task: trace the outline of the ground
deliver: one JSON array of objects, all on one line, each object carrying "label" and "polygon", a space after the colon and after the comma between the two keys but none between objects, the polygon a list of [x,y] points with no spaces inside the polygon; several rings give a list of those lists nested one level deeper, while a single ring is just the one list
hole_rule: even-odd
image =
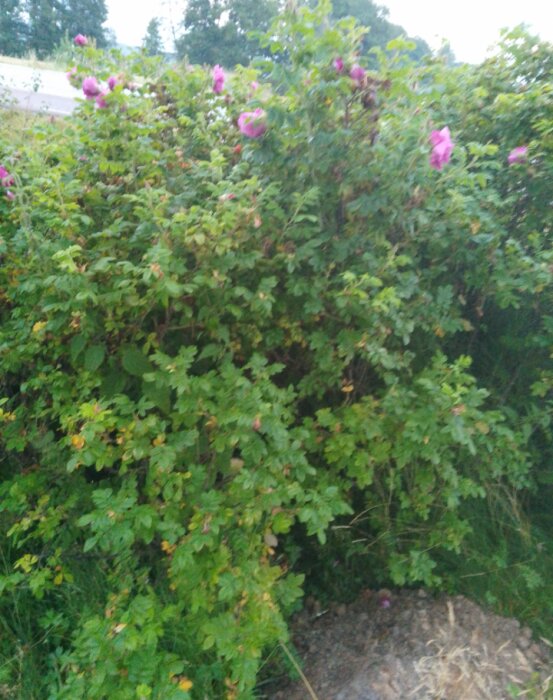
[{"label": "ground", "polygon": [[373,592],[368,590],[352,605],[334,605],[327,610],[319,609],[314,601],[294,620],[293,641],[287,648],[294,649],[301,659],[304,679],[292,684],[280,679],[266,685],[265,697],[275,700],[465,700],[510,700],[517,697],[539,700],[553,697],[553,668],[550,641],[533,639],[530,631],[513,619],[503,618],[486,611],[464,597],[434,597],[424,591]]}]

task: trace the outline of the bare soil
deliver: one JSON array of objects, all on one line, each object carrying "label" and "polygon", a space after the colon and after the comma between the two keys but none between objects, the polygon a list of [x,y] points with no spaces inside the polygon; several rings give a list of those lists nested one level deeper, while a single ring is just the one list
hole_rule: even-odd
[{"label": "bare soil", "polygon": [[504,618],[486,611],[463,596],[434,598],[424,591],[401,590],[394,593],[366,591],[353,605],[333,605],[329,610],[321,610],[313,600],[295,620],[293,626],[293,647],[300,658],[305,679],[279,687],[265,696],[275,700],[507,700],[519,697],[535,700],[553,697],[553,670],[550,641],[533,639],[531,631],[513,619]]}]

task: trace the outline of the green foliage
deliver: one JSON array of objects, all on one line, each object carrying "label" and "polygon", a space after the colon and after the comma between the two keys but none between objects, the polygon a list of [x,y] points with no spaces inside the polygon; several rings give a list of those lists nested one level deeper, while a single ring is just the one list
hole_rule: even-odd
[{"label": "green foliage", "polygon": [[[282,9],[282,2],[276,0],[192,0],[187,5],[183,21],[184,34],[176,40],[177,52],[181,58],[186,57],[191,63],[233,66],[237,64],[247,65],[251,60],[261,55],[258,37],[268,29],[270,22]],[[330,14],[322,22],[323,26],[347,17],[353,18],[367,29],[359,45],[359,53],[370,55],[370,50],[375,47],[384,48],[389,41],[406,34],[403,28],[388,22],[387,9],[368,0],[334,0]],[[417,37],[411,40],[413,44],[409,49],[409,57],[418,60],[432,52],[425,41]],[[286,8],[305,5],[315,7],[315,2],[303,3],[287,3]]]},{"label": "green foliage", "polygon": [[[384,48],[393,39],[406,35],[406,31],[401,26],[395,25],[388,20],[389,10],[385,7],[377,4],[370,0],[335,0],[332,4],[332,18],[336,20],[346,17],[353,17],[362,25],[370,29],[363,38],[361,46],[363,53],[368,54],[372,48]],[[409,52],[410,57],[419,61],[423,56],[429,55],[432,51],[423,39],[417,37],[410,40],[415,44]]]},{"label": "green foliage", "polygon": [[25,52],[27,27],[23,18],[23,9],[20,0],[3,0],[0,10],[0,55],[20,56]]},{"label": "green foliage", "polygon": [[160,32],[160,28],[161,24],[159,18],[154,17],[150,21],[147,27],[146,34],[143,40],[143,48],[149,56],[155,56],[163,53],[163,43]]},{"label": "green foliage", "polygon": [[[2,557],[0,615],[3,627],[1,682],[21,695],[36,678],[35,694],[51,698],[251,698],[263,653],[287,640],[286,617],[299,602],[312,551],[320,552],[319,568],[330,568],[338,544],[331,527],[344,527],[339,558],[365,562],[383,581],[454,588],[455,567],[473,546],[483,519],[494,519],[493,503],[533,503],[550,493],[551,418],[552,256],[546,198],[536,199],[551,172],[551,93],[538,70],[547,49],[508,55],[480,68],[449,69],[438,61],[414,68],[404,57],[411,45],[396,39],[378,55],[379,67],[356,86],[347,75],[363,32],[347,19],[321,32],[329,7],[279,15],[263,42],[272,55],[256,70],[239,69],[216,96],[209,72],[165,67],[158,61],[83,50],[76,78],[120,76],[103,109],[86,100],[66,124],[39,122],[19,144],[3,135],[4,166],[15,176],[15,200],[1,199],[0,286],[0,507]],[[429,132],[448,123],[455,143],[452,161],[440,172],[429,168]],[[236,128],[239,113],[261,107],[269,127],[261,139],[248,139]],[[522,572],[529,591],[544,591],[531,561]],[[528,161],[507,167],[509,149],[528,144]],[[519,107],[516,127],[501,113],[502,100]],[[476,105],[478,80],[489,86],[498,85]],[[489,545],[500,558],[497,529],[490,526]],[[343,75],[332,66],[337,55],[347,64]],[[481,116],[495,104],[496,122]]]},{"label": "green foliage", "polygon": [[181,58],[185,57],[191,62],[197,64],[220,64],[231,67],[237,64],[246,65],[260,52],[259,41],[251,36],[249,32],[263,32],[267,30],[273,17],[278,13],[280,6],[278,0],[212,0],[191,0],[187,5],[182,24],[184,32],[176,41],[177,53]]},{"label": "green foliage", "polygon": [[0,53],[12,56],[20,56],[32,51],[40,60],[53,55],[60,45],[80,33],[95,41],[98,47],[106,46],[105,30],[101,27],[107,18],[107,8],[105,0],[65,0],[54,2],[50,0],[3,0],[0,10]]}]

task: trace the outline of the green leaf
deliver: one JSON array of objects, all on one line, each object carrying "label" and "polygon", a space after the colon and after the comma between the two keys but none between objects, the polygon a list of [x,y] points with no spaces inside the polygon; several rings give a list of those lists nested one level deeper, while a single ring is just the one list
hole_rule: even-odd
[{"label": "green leaf", "polygon": [[71,359],[75,361],[80,354],[84,348],[86,344],[86,339],[84,335],[80,334],[73,337],[70,342],[69,347]]},{"label": "green leaf", "polygon": [[105,346],[101,344],[89,346],[85,354],[84,361],[84,366],[86,370],[93,372],[99,368],[103,362],[105,355]]},{"label": "green leaf", "polygon": [[91,537],[86,540],[83,547],[83,552],[85,553],[89,551],[96,545],[97,539],[96,537]]},{"label": "green leaf", "polygon": [[165,386],[160,386],[153,382],[143,382],[143,392],[144,396],[151,400],[163,413],[167,414],[170,412],[171,402],[170,389]]},{"label": "green leaf", "polygon": [[104,395],[108,397],[112,397],[123,392],[125,385],[128,380],[127,376],[119,370],[114,369],[110,369],[105,375],[102,382],[102,388],[101,390]]},{"label": "green leaf", "polygon": [[153,367],[141,350],[135,346],[126,346],[122,352],[122,363],[125,370],[133,376],[140,377],[146,373],[153,371]]}]

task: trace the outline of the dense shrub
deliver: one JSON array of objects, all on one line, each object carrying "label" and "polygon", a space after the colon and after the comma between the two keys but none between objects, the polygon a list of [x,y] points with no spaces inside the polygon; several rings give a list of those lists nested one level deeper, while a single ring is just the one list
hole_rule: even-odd
[{"label": "dense shrub", "polygon": [[[24,144],[4,144],[4,166],[14,177],[14,199],[2,201],[0,333],[2,478],[1,486],[3,624],[19,645],[23,626],[28,642],[0,672],[4,682],[24,689],[33,663],[42,675],[42,698],[249,698],[264,651],[287,638],[286,617],[301,596],[303,555],[325,543],[331,523],[362,522],[368,560],[383,580],[439,586],[445,580],[440,555],[458,552],[471,528],[470,506],[498,492],[531,491],[539,473],[544,478],[551,410],[552,260],[547,182],[551,181],[551,92],[544,79],[525,67],[533,45],[475,69],[445,69],[440,63],[414,68],[405,60],[399,40],[379,55],[380,71],[350,74],[361,33],[350,22],[321,32],[327,7],[280,16],[266,41],[279,60],[237,72],[214,92],[211,73],[84,50],[71,80],[96,77],[99,86],[64,125],[43,123]],[[449,127],[454,153],[432,168],[430,134]],[[506,161],[512,148],[528,146],[513,166]],[[254,133],[238,117],[254,110]],[[516,127],[505,111],[516,105]]]}]

